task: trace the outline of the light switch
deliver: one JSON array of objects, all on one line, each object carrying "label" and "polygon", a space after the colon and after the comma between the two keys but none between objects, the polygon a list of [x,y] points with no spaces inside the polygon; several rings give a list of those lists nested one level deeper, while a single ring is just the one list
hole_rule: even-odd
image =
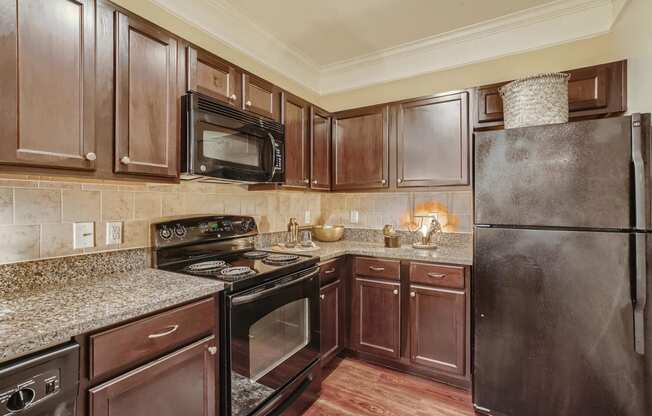
[{"label": "light switch", "polygon": [[357,224],[359,221],[359,212],[356,210],[352,210],[351,213],[350,218],[350,222],[353,224]]},{"label": "light switch", "polygon": [[122,222],[107,222],[106,227],[106,245],[116,245],[122,243]]},{"label": "light switch", "polygon": [[94,222],[85,222],[83,223],[74,223],[74,231],[73,229],[74,238],[73,245],[74,249],[91,248],[95,246],[94,231]]}]

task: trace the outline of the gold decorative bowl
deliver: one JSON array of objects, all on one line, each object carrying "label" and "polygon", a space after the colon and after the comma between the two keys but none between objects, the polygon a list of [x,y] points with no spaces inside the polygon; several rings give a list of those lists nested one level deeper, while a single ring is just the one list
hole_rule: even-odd
[{"label": "gold decorative bowl", "polygon": [[344,226],[340,225],[317,225],[312,228],[312,233],[315,239],[322,242],[334,242],[339,240],[343,238],[344,232]]}]

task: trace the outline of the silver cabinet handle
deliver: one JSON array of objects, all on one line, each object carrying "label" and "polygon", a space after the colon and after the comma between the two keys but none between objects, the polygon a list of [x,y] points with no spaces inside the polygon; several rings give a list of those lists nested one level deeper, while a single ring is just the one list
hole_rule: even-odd
[{"label": "silver cabinet handle", "polygon": [[179,325],[171,325],[169,330],[159,333],[147,335],[149,339],[154,339],[164,337],[173,333],[179,328]]},{"label": "silver cabinet handle", "polygon": [[304,179],[304,183],[309,184],[310,180],[309,182],[309,179],[305,178],[307,179]]},{"label": "silver cabinet handle", "polygon": [[131,163],[130,158],[127,156],[125,156],[120,159],[120,161],[121,163],[127,165]]},{"label": "silver cabinet handle", "polygon": [[335,272],[336,270],[337,269],[334,268],[324,271],[324,274],[329,275]]},{"label": "silver cabinet handle", "polygon": [[96,154],[92,152],[90,152],[86,154],[85,157],[88,161],[95,161],[97,158]]},{"label": "silver cabinet handle", "polygon": [[394,295],[398,295],[399,292],[398,289],[394,289],[393,292]]},{"label": "silver cabinet handle", "polygon": [[247,104],[245,105],[249,107],[252,106],[252,102],[249,100],[248,101],[247,100],[245,104]]},{"label": "silver cabinet handle", "polygon": [[208,346],[208,350],[210,354],[211,355],[215,355],[217,352],[217,347],[213,346],[209,347]]},{"label": "silver cabinet handle", "polygon": [[232,94],[229,98],[233,101],[237,100],[237,96],[236,94]]},{"label": "silver cabinet handle", "polygon": [[428,275],[427,276],[434,278],[440,279],[442,278],[444,278],[448,275],[444,274],[443,274],[431,272],[426,274]]},{"label": "silver cabinet handle", "polygon": [[318,182],[316,179],[312,181],[313,184],[317,184]]},{"label": "silver cabinet handle", "polygon": [[414,292],[410,292],[410,295],[413,299],[416,295],[416,293]]},{"label": "silver cabinet handle", "polygon": [[402,183],[403,181],[404,180],[400,178],[398,179],[397,180],[398,183]]},{"label": "silver cabinet handle", "polygon": [[323,294],[321,294],[320,297],[321,300],[324,300],[325,299],[325,295]]},{"label": "silver cabinet handle", "polygon": [[382,184],[386,184],[387,181],[384,179],[382,179],[381,182]]},{"label": "silver cabinet handle", "polygon": [[369,266],[369,270],[376,272],[381,272],[385,270],[385,269],[386,268],[382,267]]}]

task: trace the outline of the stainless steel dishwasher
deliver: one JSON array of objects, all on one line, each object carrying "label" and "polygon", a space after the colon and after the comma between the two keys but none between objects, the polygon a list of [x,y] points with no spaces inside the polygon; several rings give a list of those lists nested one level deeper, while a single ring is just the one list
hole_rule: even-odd
[{"label": "stainless steel dishwasher", "polygon": [[12,415],[21,416],[75,416],[75,411],[79,380],[79,345],[72,342],[6,363],[0,364],[0,416]]}]

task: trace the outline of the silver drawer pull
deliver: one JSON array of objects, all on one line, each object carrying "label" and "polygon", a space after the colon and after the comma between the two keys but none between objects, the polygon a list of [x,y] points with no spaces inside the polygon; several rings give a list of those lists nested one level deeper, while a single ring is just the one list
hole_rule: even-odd
[{"label": "silver drawer pull", "polygon": [[208,351],[210,354],[211,355],[215,355],[217,352],[217,347],[213,346],[209,347],[208,346]]},{"label": "silver drawer pull", "polygon": [[382,267],[369,266],[369,270],[376,272],[381,272],[385,270],[385,269],[386,268]]},{"label": "silver drawer pull", "polygon": [[416,293],[412,291],[411,293],[410,291],[410,296],[414,298],[415,296],[416,298]]},{"label": "silver drawer pull", "polygon": [[320,297],[321,300],[324,300],[325,299],[325,295],[323,294],[321,294]]},{"label": "silver drawer pull", "polygon": [[394,295],[398,295],[399,293],[400,292],[396,289],[394,289],[393,292]]},{"label": "silver drawer pull", "polygon": [[171,334],[175,332],[179,327],[179,325],[171,325],[169,330],[159,333],[147,335],[149,339],[154,339],[163,337]]},{"label": "silver drawer pull", "polygon": [[324,271],[324,274],[329,275],[335,272],[336,270],[337,269],[334,268]]},{"label": "silver drawer pull", "polygon": [[448,275],[444,274],[443,274],[431,272],[426,274],[428,275],[427,276],[434,278],[438,278],[439,279],[444,278]]}]

